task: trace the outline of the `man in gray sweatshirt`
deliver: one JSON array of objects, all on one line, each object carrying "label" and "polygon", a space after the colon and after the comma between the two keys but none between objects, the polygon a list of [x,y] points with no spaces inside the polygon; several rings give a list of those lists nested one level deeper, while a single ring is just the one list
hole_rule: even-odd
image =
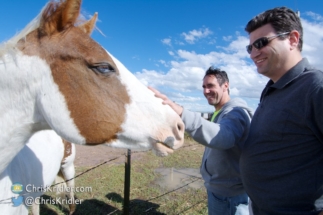
[{"label": "man in gray sweatshirt", "polygon": [[240,175],[239,164],[241,149],[248,135],[252,115],[252,111],[248,108],[246,102],[238,98],[230,99],[229,92],[229,80],[226,72],[210,67],[206,72],[203,81],[204,94],[209,104],[215,107],[215,111],[210,122],[201,117],[200,113],[195,113],[190,111],[171,101],[167,97],[156,90],[151,88],[155,93],[156,97],[163,99],[163,103],[168,105],[176,112],[180,115],[185,125],[185,129],[197,142],[206,146],[200,169],[207,190],[208,198],[208,215],[234,215],[239,204],[248,204],[248,197],[243,187]]}]

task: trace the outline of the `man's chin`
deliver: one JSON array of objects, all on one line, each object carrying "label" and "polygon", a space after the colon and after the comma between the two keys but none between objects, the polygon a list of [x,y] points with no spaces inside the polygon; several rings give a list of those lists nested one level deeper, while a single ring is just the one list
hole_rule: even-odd
[{"label": "man's chin", "polygon": [[213,101],[208,101],[208,104],[214,106],[215,104],[215,102]]}]

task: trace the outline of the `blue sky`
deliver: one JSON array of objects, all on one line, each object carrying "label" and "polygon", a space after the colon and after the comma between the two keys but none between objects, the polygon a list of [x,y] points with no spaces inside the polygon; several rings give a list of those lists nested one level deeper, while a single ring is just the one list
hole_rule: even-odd
[{"label": "blue sky", "polygon": [[[268,1],[244,0],[228,0],[224,1],[208,0],[108,0],[83,0],[82,7],[82,14],[89,19],[97,11],[99,18],[97,25],[98,29],[93,32],[92,37],[119,60],[146,85],[152,86],[163,92],[174,101],[193,111],[213,111],[213,107],[208,105],[202,93],[202,80],[205,70],[212,65],[227,71],[230,81],[231,97],[240,97],[247,101],[254,110],[258,103],[260,94],[268,79],[258,74],[245,49],[249,42],[248,36],[244,31],[245,24],[254,16],[263,11],[278,6],[287,6],[294,10],[299,10],[303,24],[304,32],[304,41],[303,56],[308,58],[314,66],[323,69],[323,0],[274,0]],[[9,39],[25,27],[33,18],[37,16],[47,1],[43,0],[26,1],[22,0],[0,1],[0,24],[2,28],[0,32],[0,43]]]}]

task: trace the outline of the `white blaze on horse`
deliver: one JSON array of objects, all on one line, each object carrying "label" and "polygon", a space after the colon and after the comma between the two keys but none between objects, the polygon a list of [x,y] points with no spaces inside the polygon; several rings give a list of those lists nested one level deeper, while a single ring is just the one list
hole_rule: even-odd
[{"label": "white blaze on horse", "polygon": [[80,10],[81,0],[68,0],[64,1],[51,1],[44,8],[38,17],[34,20],[19,34],[7,42],[1,44],[0,51],[0,148],[1,155],[0,162],[0,172],[2,172],[21,149],[32,134],[39,130],[51,128],[68,141],[79,144],[102,144],[106,143],[116,147],[124,147],[134,149],[152,149],[159,155],[164,156],[183,145],[184,126],[179,116],[166,105],[162,105],[162,101],[156,98],[153,93],[142,84],[115,58],[90,37],[97,18],[97,13],[88,22],[80,23],[78,19]]},{"label": "white blaze on horse", "polygon": [[[38,131],[31,137],[27,143],[7,167],[0,175],[0,186],[1,190],[0,195],[0,200],[6,200],[0,202],[0,208],[1,214],[28,214],[28,209],[24,205],[24,201],[30,199],[35,200],[34,204],[32,204],[32,215],[39,215],[39,204],[44,202],[38,198],[46,191],[50,192],[65,191],[68,196],[69,205],[71,214],[75,211],[74,186],[74,182],[75,170],[74,166],[75,152],[75,148],[74,144],[64,141],[52,130]],[[23,190],[19,193],[13,193],[12,189],[12,185],[17,183],[23,185]],[[15,207],[12,206],[12,198],[17,199],[19,195],[23,198],[23,202]],[[53,187],[50,187],[57,177],[58,173],[67,184],[61,182]]]}]

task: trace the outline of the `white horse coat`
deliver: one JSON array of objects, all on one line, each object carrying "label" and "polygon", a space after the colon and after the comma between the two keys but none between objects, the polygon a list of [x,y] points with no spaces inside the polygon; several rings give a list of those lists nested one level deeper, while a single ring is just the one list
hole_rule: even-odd
[{"label": "white horse coat", "polygon": [[[17,214],[28,214],[28,209],[24,202],[26,199],[30,198],[34,199],[41,196],[43,192],[37,188],[45,188],[52,185],[61,167],[71,173],[69,177],[74,177],[74,167],[73,163],[75,156],[75,151],[74,144],[72,150],[74,151],[64,162],[63,166],[61,166],[64,155],[64,145],[61,138],[52,130],[46,130],[35,133],[30,139],[24,147],[1,174],[0,177],[0,200],[8,199],[5,201],[0,203],[0,213],[6,215]],[[24,200],[20,206],[14,207],[10,198],[19,196],[19,195],[23,196]],[[23,191],[19,194],[13,194],[11,186],[16,183],[23,184]],[[27,192],[31,190],[33,192]]]}]

